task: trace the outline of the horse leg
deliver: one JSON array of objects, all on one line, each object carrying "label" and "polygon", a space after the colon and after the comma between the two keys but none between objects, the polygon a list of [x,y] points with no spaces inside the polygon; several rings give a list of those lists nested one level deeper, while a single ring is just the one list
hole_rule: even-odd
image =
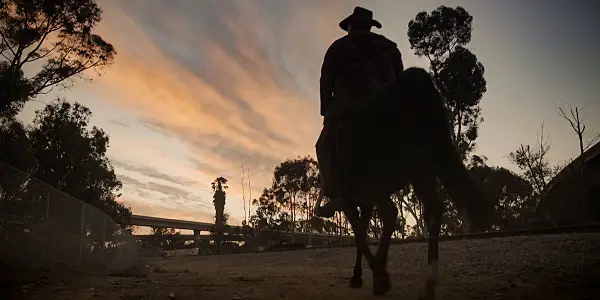
[{"label": "horse leg", "polygon": [[427,257],[428,265],[428,272],[426,276],[423,294],[426,299],[436,299],[435,288],[439,280],[439,271],[438,267],[439,253],[439,237],[441,226],[441,219],[443,211],[443,201],[437,191],[437,181],[433,178],[420,180],[414,183],[414,188],[417,198],[423,202],[424,216],[427,226],[429,236],[428,241],[428,253]]},{"label": "horse leg", "polygon": [[[357,247],[355,263],[353,271],[353,275],[350,281],[349,286],[351,288],[358,288],[362,287],[363,282],[362,275],[362,253],[361,249]],[[373,209],[372,205],[362,205],[359,220],[364,231],[362,234],[367,235],[367,231],[370,219],[372,215]]]},{"label": "horse leg", "polygon": [[391,201],[389,196],[387,196],[378,198],[376,203],[378,212],[382,220],[383,226],[379,245],[375,257],[377,267],[374,271],[373,275],[374,287],[373,293],[375,296],[382,295],[388,292],[391,287],[390,278],[386,270],[389,249],[393,232],[394,232],[398,214],[398,210],[395,204]]},{"label": "horse leg", "polygon": [[365,256],[371,270],[375,267],[375,262],[374,257],[369,248],[367,243],[366,234],[367,230],[365,225],[361,221],[356,204],[354,204],[349,201],[343,201],[342,206],[344,213],[349,221],[353,231],[355,234],[355,242],[357,249],[357,255],[359,251]]}]

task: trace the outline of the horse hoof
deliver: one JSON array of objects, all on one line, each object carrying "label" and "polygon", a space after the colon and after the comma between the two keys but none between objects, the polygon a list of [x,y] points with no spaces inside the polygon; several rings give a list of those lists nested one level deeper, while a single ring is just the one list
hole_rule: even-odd
[{"label": "horse hoof", "polygon": [[352,277],[349,283],[349,287],[352,288],[361,288],[363,284],[363,280],[361,277],[357,277],[359,278]]},{"label": "horse hoof", "polygon": [[379,272],[373,273],[373,295],[376,296],[380,296],[386,294],[391,288],[390,276],[389,275],[385,270]]}]

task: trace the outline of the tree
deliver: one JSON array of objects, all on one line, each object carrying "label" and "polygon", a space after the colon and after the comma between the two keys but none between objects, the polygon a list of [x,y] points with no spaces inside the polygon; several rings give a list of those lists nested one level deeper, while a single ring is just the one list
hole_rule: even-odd
[{"label": "tree", "polygon": [[[557,166],[552,166],[547,157],[551,147],[549,137],[544,135],[544,125],[542,124],[541,132],[538,136],[537,144],[533,146],[520,144],[514,152],[509,153],[508,157],[510,161],[523,171],[523,176],[531,185],[533,189],[533,200],[540,195],[548,183],[552,178],[561,168]],[[531,207],[535,205],[530,202]]]},{"label": "tree", "polygon": [[45,214],[44,209],[45,205],[34,205],[30,202],[23,201],[27,186],[30,181],[31,175],[35,170],[37,166],[37,160],[33,153],[32,148],[23,124],[12,118],[4,118],[0,117],[0,179],[0,218],[7,220],[11,219],[30,225],[40,221]]},{"label": "tree", "polygon": [[228,187],[226,184],[228,180],[223,177],[217,177],[211,184],[212,188],[214,192],[213,199],[213,203],[215,207],[215,220],[217,227],[221,226],[221,227],[225,225],[227,221],[226,214],[228,219],[228,214],[224,213],[226,199],[226,195],[225,191]]},{"label": "tree", "polygon": [[347,227],[347,220],[342,216],[338,215],[336,219],[337,224],[323,220],[313,214],[314,206],[320,194],[321,184],[317,162],[309,156],[284,161],[275,168],[272,187],[264,190],[260,197],[251,201],[256,208],[250,219],[250,223],[256,230],[268,230],[289,231],[294,232],[299,229],[309,234],[309,241],[313,232],[324,233],[327,225],[329,230],[335,225],[336,230]]},{"label": "tree", "polygon": [[[415,18],[409,22],[407,32],[411,46],[417,56],[427,58],[430,63],[430,69],[434,83],[444,99],[447,112],[453,128],[453,140],[464,161],[475,148],[479,125],[483,121],[479,103],[487,89],[483,66],[472,52],[464,47],[471,41],[472,25],[473,17],[462,7],[451,8],[446,6],[440,6],[430,13],[423,11],[417,14]],[[442,233],[446,234],[456,231],[455,227],[460,226],[459,215],[444,189],[439,187],[440,194],[445,194],[446,212],[443,217]],[[427,234],[425,223],[420,217],[416,226],[423,234]]]},{"label": "tree", "polygon": [[379,239],[381,235],[383,227],[383,224],[381,219],[378,214],[376,206],[373,210],[373,213],[370,220],[369,225],[367,229],[367,232],[376,239]]},{"label": "tree", "polygon": [[252,203],[256,208],[255,213],[250,217],[250,222],[255,229],[259,230],[274,229],[277,225],[277,217],[281,211],[280,207],[275,200],[274,193],[272,189],[264,189],[261,195],[258,199],[253,199]]},{"label": "tree", "polygon": [[488,204],[494,206],[494,215],[485,216],[489,223],[488,227],[496,229],[513,229],[521,226],[525,220],[529,216],[524,213],[524,209],[530,208],[528,201],[533,193],[533,188],[529,182],[522,177],[502,167],[491,167],[484,164],[471,167],[470,172],[474,179],[479,183],[494,202]]},{"label": "tree", "polygon": [[583,154],[588,148],[596,143],[600,138],[600,133],[594,136],[586,141],[584,141],[584,133],[586,129],[586,125],[582,123],[584,122],[580,117],[580,111],[578,107],[573,108],[569,106],[569,115],[560,107],[558,108],[560,116],[564,118],[575,132],[577,136],[579,144],[580,154]]},{"label": "tree", "polygon": [[217,253],[220,253],[220,249],[222,238],[223,232],[226,222],[226,215],[224,211],[225,207],[226,198],[226,194],[225,190],[229,187],[226,184],[228,180],[223,177],[217,177],[211,184],[212,188],[214,192],[213,198],[213,202],[215,209],[215,230],[216,238],[215,242],[217,246]]},{"label": "tree", "polygon": [[[28,179],[37,167],[37,160],[33,153],[32,147],[23,124],[11,118],[0,118],[0,162],[8,165],[2,165],[1,170],[3,180],[0,181],[0,201],[7,201],[11,198],[17,197],[22,191]],[[8,169],[13,166],[16,170]]]},{"label": "tree", "polygon": [[397,233],[399,232],[402,239],[405,239],[407,234],[407,225],[405,216],[404,212],[405,210],[405,206],[404,202],[403,195],[406,189],[406,188],[402,190],[395,193],[391,196],[392,201],[395,203],[398,208],[399,213],[397,219],[396,225],[396,229],[394,233],[397,237]]},{"label": "tree", "polygon": [[[76,77],[83,77],[83,72],[89,69],[100,71],[102,67],[111,64],[116,53],[113,46],[91,31],[101,19],[102,10],[98,6],[95,0],[58,0],[54,1],[42,0],[1,0],[0,5],[0,82],[3,88],[0,94],[0,116],[15,116],[23,107],[27,101],[57,86],[68,88]],[[29,79],[25,77],[23,71],[26,65],[39,65],[39,71]]]},{"label": "tree", "polygon": [[272,188],[278,201],[287,204],[291,217],[292,243],[294,240],[294,235],[296,227],[297,208],[302,207],[302,201],[306,200],[306,196],[311,188],[311,184],[315,182],[311,176],[314,172],[311,170],[317,163],[310,157],[305,157],[292,160],[287,160],[283,162],[275,168]]},{"label": "tree", "polygon": [[434,81],[445,101],[449,116],[455,129],[453,133],[455,143],[465,159],[475,146],[475,140],[478,135],[478,126],[483,120],[480,115],[479,103],[486,90],[486,81],[484,77],[484,68],[475,55],[464,47],[471,39],[473,17],[462,7],[453,8],[441,6],[429,14],[423,11],[408,23],[408,35],[411,46],[417,56],[429,59]]},{"label": "tree", "polygon": [[423,221],[422,207],[422,203],[417,199],[415,194],[411,186],[408,186],[392,195],[392,200],[398,204],[396,205],[407,211],[412,216],[416,223],[414,226],[416,236],[424,236],[427,232],[425,224]]},{"label": "tree", "polygon": [[159,246],[163,247],[170,244],[174,243],[176,240],[169,238],[170,237],[176,235],[180,235],[180,231],[179,231],[174,228],[170,228],[152,227],[153,237],[155,241]]},{"label": "tree", "polygon": [[37,110],[33,124],[29,131],[29,135],[33,152],[38,162],[38,166],[34,176],[53,187],[65,193],[100,209],[120,223],[128,223],[123,220],[131,215],[131,210],[115,200],[122,185],[116,176],[113,168],[106,155],[109,145],[109,137],[102,129],[95,127],[89,128],[89,120],[92,112],[86,107],[78,103],[71,103],[58,99],[41,110]]}]

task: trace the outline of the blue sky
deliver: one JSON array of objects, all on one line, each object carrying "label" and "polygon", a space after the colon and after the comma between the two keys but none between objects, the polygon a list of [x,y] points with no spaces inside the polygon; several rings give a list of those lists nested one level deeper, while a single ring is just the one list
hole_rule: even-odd
[{"label": "blue sky", "polygon": [[[117,48],[116,63],[90,82],[79,81],[70,91],[57,90],[38,99],[46,102],[57,96],[81,102],[93,110],[92,122],[106,130],[111,137],[109,155],[124,186],[121,199],[138,214],[212,222],[213,209],[210,182],[219,175],[231,179],[227,207],[233,224],[243,220],[243,203],[241,199],[241,156],[251,173],[253,198],[270,183],[273,167],[283,159],[307,154],[314,155],[314,145],[321,126],[318,101],[318,84],[320,65],[327,46],[345,33],[336,26],[357,4],[371,9],[384,27],[376,31],[397,42],[403,55],[405,66],[427,67],[427,61],[417,58],[409,47],[406,34],[408,22],[420,11],[430,11],[442,4],[453,7],[461,5],[474,17],[472,42],[467,45],[478,57],[485,67],[488,90],[481,102],[483,122],[476,152],[489,158],[488,163],[516,170],[505,157],[521,143],[534,143],[543,121],[552,143],[551,162],[561,163],[578,155],[577,139],[567,123],[557,115],[556,104],[584,107],[583,113],[590,135],[600,131],[600,70],[600,38],[593,28],[600,28],[600,5],[595,1],[335,1],[305,0],[255,1],[215,0],[211,1],[105,0],[99,2],[105,14],[96,31]],[[28,122],[42,103],[30,102],[20,116]]]}]

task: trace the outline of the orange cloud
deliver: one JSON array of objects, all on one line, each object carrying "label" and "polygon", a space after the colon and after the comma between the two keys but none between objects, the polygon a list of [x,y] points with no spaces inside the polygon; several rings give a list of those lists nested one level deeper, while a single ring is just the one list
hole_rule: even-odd
[{"label": "orange cloud", "polygon": [[[330,41],[341,34],[335,23],[346,10],[334,7],[325,10],[317,4],[295,5],[282,12],[286,24],[280,28],[273,28],[261,14],[260,8],[248,2],[233,2],[222,7],[241,12],[215,11],[215,18],[222,21],[221,29],[227,40],[189,24],[166,7],[153,18],[152,29],[143,24],[143,16],[135,16],[121,9],[115,3],[107,2],[103,7],[105,14],[99,29],[101,35],[116,46],[118,53],[115,64],[106,70],[106,74],[88,88],[96,94],[136,113],[148,129],[179,140],[187,146],[190,164],[181,176],[196,176],[196,180],[207,183],[217,176],[225,175],[230,179],[231,211],[233,217],[241,208],[241,174],[240,159],[242,155],[252,172],[253,196],[258,198],[263,187],[270,185],[273,167],[285,158],[310,154],[314,156],[314,145],[321,126],[321,120],[318,114],[318,81],[320,61],[314,59],[315,55],[322,56]],[[165,159],[157,158],[145,163],[164,169],[173,169]],[[160,213],[151,209],[135,204],[148,213]],[[167,38],[172,43],[168,44],[156,42]],[[162,150],[169,153],[169,144],[164,144]],[[279,30],[280,34],[275,37],[271,30]]]}]

